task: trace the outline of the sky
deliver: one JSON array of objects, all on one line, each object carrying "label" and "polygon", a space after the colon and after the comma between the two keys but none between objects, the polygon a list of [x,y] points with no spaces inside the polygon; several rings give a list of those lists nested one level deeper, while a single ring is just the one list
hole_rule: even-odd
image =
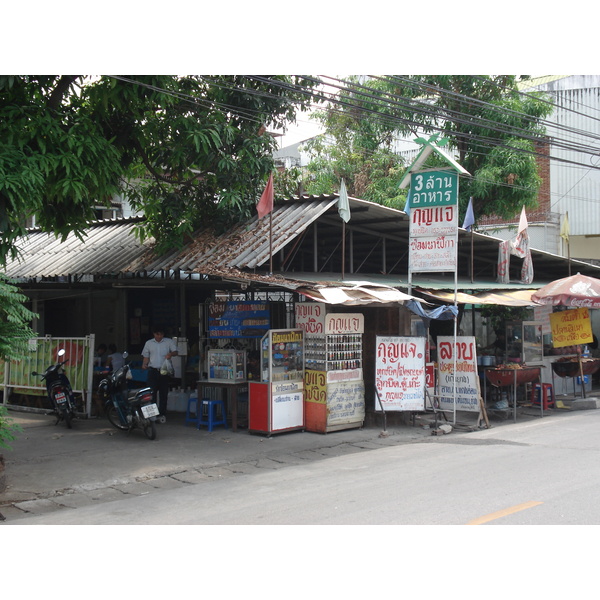
[{"label": "sky", "polygon": [[503,73],[574,73],[594,72],[596,51],[595,19],[583,19],[576,6],[557,17],[554,10],[540,11],[538,5],[506,0],[500,7],[483,10],[480,2],[465,0],[459,4],[430,0],[424,9],[420,3],[395,5],[383,0],[372,0],[363,7],[305,0],[300,4],[261,0],[233,5],[147,0],[143,3],[126,0],[104,0],[101,10],[86,12],[79,1],[57,0],[51,3],[35,0],[25,3],[10,3],[2,9],[5,26],[0,41],[4,74],[43,72],[94,73],[167,74],[332,73],[459,73],[480,74]]}]

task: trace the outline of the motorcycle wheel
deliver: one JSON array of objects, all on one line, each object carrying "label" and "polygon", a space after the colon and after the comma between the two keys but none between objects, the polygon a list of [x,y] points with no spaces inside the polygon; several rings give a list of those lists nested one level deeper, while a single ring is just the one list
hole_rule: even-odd
[{"label": "motorcycle wheel", "polygon": [[148,439],[153,440],[156,438],[156,427],[155,422],[145,419],[141,423],[144,433]]},{"label": "motorcycle wheel", "polygon": [[111,406],[106,406],[106,414],[109,421],[114,427],[118,429],[128,431],[129,427],[122,424],[119,415],[118,411],[114,405],[109,405]]},{"label": "motorcycle wheel", "polygon": [[69,410],[65,410],[62,416],[64,420],[67,427],[67,428],[71,429],[72,427],[72,415],[70,411]]}]

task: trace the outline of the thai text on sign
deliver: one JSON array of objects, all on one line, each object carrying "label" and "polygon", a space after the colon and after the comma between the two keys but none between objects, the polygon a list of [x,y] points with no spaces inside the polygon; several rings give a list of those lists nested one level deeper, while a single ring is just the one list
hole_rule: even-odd
[{"label": "thai text on sign", "polygon": [[415,410],[424,410],[425,382],[425,338],[421,337],[376,337],[376,387],[384,410],[410,411]]},{"label": "thai text on sign", "polygon": [[457,205],[451,205],[447,206],[437,206],[422,208],[412,208],[410,212],[410,235],[412,238],[423,237],[430,237],[454,235],[457,233],[458,223],[458,209]]},{"label": "thai text on sign", "polygon": [[411,174],[410,205],[410,221],[409,272],[440,272],[455,271],[457,267],[458,213],[458,174],[447,171],[429,171]]},{"label": "thai text on sign", "polygon": [[459,336],[455,338],[448,336],[441,336],[437,338],[438,358],[438,390],[440,406],[443,410],[453,410],[456,399],[456,410],[471,411],[480,411],[476,348],[475,336]]},{"label": "thai text on sign", "polygon": [[308,335],[323,335],[325,328],[325,305],[321,303],[300,302],[296,304],[295,308],[296,316],[296,327],[303,330]]},{"label": "thai text on sign", "polygon": [[593,342],[593,336],[589,312],[587,308],[579,308],[553,313],[550,315],[550,319],[553,347],[557,348],[567,346],[585,344]]},{"label": "thai text on sign", "polygon": [[444,205],[458,204],[458,177],[457,173],[450,171],[424,171],[426,172],[413,173],[411,177],[411,188],[410,209]]},{"label": "thai text on sign", "polygon": [[268,303],[262,302],[243,302],[225,301],[210,303],[208,313],[208,329],[210,338],[260,338],[270,329],[270,312]]},{"label": "thai text on sign", "polygon": [[327,381],[325,372],[310,370],[305,370],[305,402],[312,402],[322,404],[326,404],[327,400]]},{"label": "thai text on sign", "polygon": [[333,425],[353,422],[364,419],[365,414],[364,391],[364,383],[360,381],[331,384],[328,387],[328,396],[327,400],[328,418],[328,424]]},{"label": "thai text on sign", "polygon": [[325,330],[326,334],[345,334],[364,333],[364,315],[359,313],[330,313],[326,315],[325,324]]}]

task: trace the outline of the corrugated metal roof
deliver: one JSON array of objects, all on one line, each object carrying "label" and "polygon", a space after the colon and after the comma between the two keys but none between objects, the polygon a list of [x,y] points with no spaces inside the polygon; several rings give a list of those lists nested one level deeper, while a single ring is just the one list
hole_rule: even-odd
[{"label": "corrugated metal roof", "polygon": [[[237,226],[230,231],[216,238],[211,236],[208,232],[198,232],[196,241],[191,243],[180,253],[171,260],[163,261],[161,268],[176,269],[192,272],[201,271],[207,267],[218,268],[247,268],[252,269],[268,263],[270,256],[269,232],[271,219],[267,216],[259,220],[256,216],[248,222]],[[277,253],[304,231],[311,224],[327,211],[337,200],[337,194],[314,198],[309,202],[292,200],[280,205],[276,205],[272,213],[272,226],[273,254]]]},{"label": "corrugated metal roof", "polygon": [[[365,269],[345,273],[343,280],[339,272],[312,272],[312,264],[302,270],[300,262],[270,278],[255,271],[269,264],[269,216],[259,220],[255,217],[219,236],[207,229],[196,234],[194,240],[182,249],[160,256],[153,252],[153,240],[140,241],[132,234],[140,219],[105,221],[90,225],[82,241],[72,234],[62,242],[53,235],[33,230],[18,245],[22,254],[21,260],[9,261],[6,271],[8,276],[24,282],[40,278],[90,275],[116,277],[143,272],[156,273],[177,270],[222,278],[258,281],[277,286],[278,277],[288,285],[302,285],[296,282],[341,286],[363,281],[408,290],[407,262],[409,234],[409,218],[404,212],[350,197],[351,219],[347,226],[357,247],[362,243],[365,257],[384,237],[394,244],[394,272],[385,274],[373,260]],[[312,262],[314,240],[318,239],[326,254],[339,253],[336,247],[341,241],[341,220],[335,208],[337,195],[298,197],[276,205],[272,214],[274,255],[287,246],[301,247],[306,231],[306,254]],[[492,280],[494,267],[497,263],[499,239],[476,233],[470,234],[459,228],[459,263],[464,266],[458,278],[458,289],[465,291],[524,288],[520,283],[500,284]],[[567,274],[567,258],[532,249],[535,281],[530,287],[535,288]],[[412,279],[412,287],[433,290],[454,290],[453,274],[415,273]],[[572,269],[590,276],[600,277],[600,268],[581,261],[571,261]],[[475,259],[475,282],[465,276],[465,267]],[[322,235],[311,240],[309,227],[317,221]]]},{"label": "corrugated metal roof", "polygon": [[[64,242],[52,235],[34,229],[16,245],[22,257],[8,262],[6,273],[11,277],[18,279],[26,278],[113,274],[178,270],[194,273],[203,273],[221,269],[252,269],[268,263],[270,255],[269,232],[271,218],[267,217],[259,220],[256,216],[248,222],[236,226],[223,235],[217,236],[208,229],[196,233],[195,240],[187,245],[180,251],[175,250],[160,257],[153,252],[154,240],[149,238],[143,244],[134,236],[133,231],[140,219],[101,221],[90,226],[83,241],[70,233]],[[272,215],[273,254],[277,253],[337,202],[337,195],[309,196],[301,200],[291,200],[275,206]]]},{"label": "corrugated metal roof", "polygon": [[78,276],[91,274],[95,275],[130,272],[135,264],[143,264],[143,258],[151,251],[152,241],[147,241],[142,244],[133,234],[133,230],[140,219],[99,222],[90,226],[86,231],[83,240],[72,233],[63,241],[51,234],[34,229],[16,245],[21,255],[18,259],[9,261],[5,273],[15,279],[65,276],[74,275]]}]

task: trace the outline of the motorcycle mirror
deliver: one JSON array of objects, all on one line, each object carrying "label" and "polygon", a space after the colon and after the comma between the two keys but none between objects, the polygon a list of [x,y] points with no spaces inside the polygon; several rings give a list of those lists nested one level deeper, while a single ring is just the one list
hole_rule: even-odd
[{"label": "motorcycle mirror", "polygon": [[60,349],[58,352],[58,357],[62,357],[66,352],[65,349]]},{"label": "motorcycle mirror", "polygon": [[30,373],[32,374],[30,375],[34,376],[38,376],[39,374],[35,371]]}]

